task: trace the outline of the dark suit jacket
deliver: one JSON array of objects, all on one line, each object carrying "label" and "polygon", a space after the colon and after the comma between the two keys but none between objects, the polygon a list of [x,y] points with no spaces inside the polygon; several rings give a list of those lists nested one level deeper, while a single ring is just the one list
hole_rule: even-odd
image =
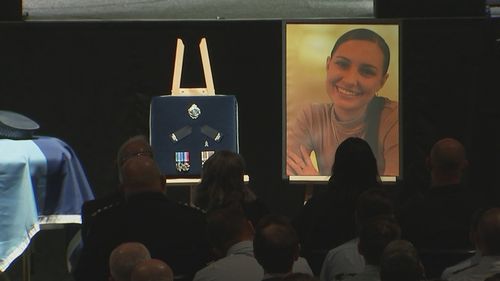
[{"label": "dark suit jacket", "polygon": [[460,185],[448,185],[430,188],[424,195],[423,198],[411,205],[402,212],[400,220],[404,238],[412,241],[419,250],[436,249],[464,249],[473,248],[469,240],[470,221],[473,213],[479,208],[484,206],[483,200],[464,186]]},{"label": "dark suit jacket", "polygon": [[96,215],[88,233],[88,238],[84,246],[80,260],[75,272],[75,279],[79,281],[88,280],[98,281],[107,279],[109,271],[108,259],[112,250],[121,243],[135,241],[143,243],[150,251],[153,258],[158,258],[169,264],[175,275],[192,275],[206,264],[208,257],[208,244],[205,238],[205,215],[196,209],[173,202],[161,193],[141,193],[128,198],[124,203],[105,210]]}]

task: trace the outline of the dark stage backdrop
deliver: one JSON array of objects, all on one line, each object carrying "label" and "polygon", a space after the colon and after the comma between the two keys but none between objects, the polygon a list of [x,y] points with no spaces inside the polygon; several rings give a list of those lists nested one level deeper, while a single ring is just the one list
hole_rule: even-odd
[{"label": "dark stage backdrop", "polygon": [[443,137],[455,137],[465,145],[470,165],[465,179],[471,187],[498,203],[500,182],[497,174],[500,168],[499,130],[494,129],[500,120],[497,98],[498,92],[498,65],[500,61],[498,54],[499,21],[495,19],[470,19],[451,18],[447,19],[423,19],[405,20],[403,24],[402,59],[402,76],[404,168],[405,176],[404,184],[406,188],[414,186],[421,188],[428,183],[425,158],[434,142]]},{"label": "dark stage backdrop", "polygon": [[[0,108],[24,114],[38,121],[41,126],[40,134],[59,137],[74,148],[82,162],[96,195],[101,196],[113,190],[117,184],[114,160],[117,149],[126,138],[139,133],[148,134],[149,103],[152,96],[170,94],[176,38],[183,38],[186,47],[182,87],[202,87],[204,82],[197,44],[202,36],[207,38],[216,92],[235,95],[239,103],[240,151],[246,160],[252,185],[260,196],[276,210],[292,216],[300,208],[304,186],[291,186],[281,178],[282,112],[282,30],[280,20],[258,21],[222,21],[52,22],[0,23]],[[495,173],[499,171],[499,110],[493,105],[495,91],[493,84],[495,68],[498,63],[498,48],[495,44],[495,21],[482,19],[417,19],[403,21],[402,32],[401,67],[403,138],[403,180],[397,188],[421,187],[426,185],[424,159],[432,143],[442,136],[453,136],[463,141],[469,151],[471,162],[469,180],[486,192],[494,192],[499,182]]]}]

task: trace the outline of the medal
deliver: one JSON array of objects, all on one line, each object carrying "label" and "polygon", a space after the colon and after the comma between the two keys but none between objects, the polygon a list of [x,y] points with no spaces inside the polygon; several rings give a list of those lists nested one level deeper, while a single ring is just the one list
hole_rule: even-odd
[{"label": "medal", "polygon": [[179,172],[188,172],[190,168],[190,161],[189,152],[175,152],[175,156],[176,170]]},{"label": "medal", "polygon": [[202,167],[203,165],[208,158],[212,156],[215,152],[216,151],[201,151],[201,155]]}]

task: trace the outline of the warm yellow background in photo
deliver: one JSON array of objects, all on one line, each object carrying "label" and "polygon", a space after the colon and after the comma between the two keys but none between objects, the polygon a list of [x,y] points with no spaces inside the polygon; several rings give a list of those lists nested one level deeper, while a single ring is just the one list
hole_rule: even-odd
[{"label": "warm yellow background in photo", "polygon": [[337,39],[344,33],[352,29],[363,28],[369,29],[377,33],[385,39],[390,49],[390,62],[388,71],[389,77],[383,88],[380,90],[379,95],[387,97],[394,101],[398,101],[399,81],[399,27],[395,24],[312,24],[293,24],[289,23],[286,27],[286,94],[287,128],[294,122],[296,113],[300,112],[302,107],[310,103],[329,103],[331,101],[326,92],[326,61]]}]

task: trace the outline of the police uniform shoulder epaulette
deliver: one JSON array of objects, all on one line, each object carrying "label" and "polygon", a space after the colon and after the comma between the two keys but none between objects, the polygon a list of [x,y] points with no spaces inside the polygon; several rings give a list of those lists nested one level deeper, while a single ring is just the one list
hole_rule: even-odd
[{"label": "police uniform shoulder epaulette", "polygon": [[479,263],[475,263],[473,264],[468,266],[464,268],[459,269],[451,273],[451,275],[454,275],[460,273],[464,271],[475,267],[479,265]]},{"label": "police uniform shoulder epaulette", "polygon": [[113,209],[121,205],[121,203],[120,201],[116,201],[116,202],[111,203],[100,208],[99,208],[92,213],[91,216],[94,217],[98,215],[111,209]]}]

